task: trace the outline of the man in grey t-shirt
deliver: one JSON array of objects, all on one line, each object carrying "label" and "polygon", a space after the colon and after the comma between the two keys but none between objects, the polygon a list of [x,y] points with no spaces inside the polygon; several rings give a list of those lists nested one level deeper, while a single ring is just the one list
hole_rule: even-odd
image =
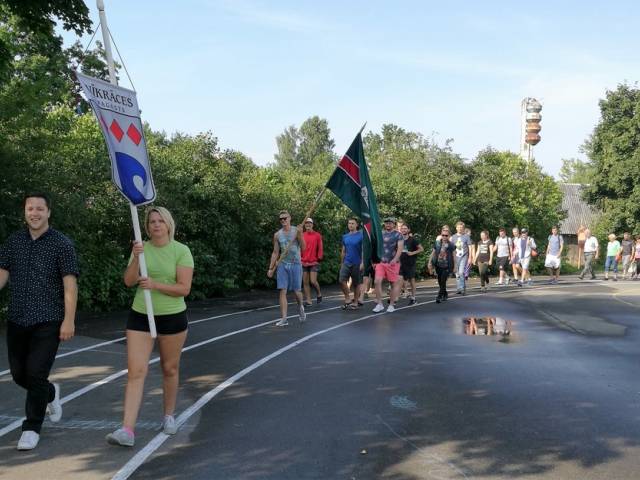
[{"label": "man in grey t-shirt", "polygon": [[545,264],[550,276],[549,283],[554,284],[558,283],[561,260],[561,256],[564,245],[563,237],[559,235],[557,226],[553,226],[551,230],[551,235],[549,235],[546,253]]},{"label": "man in grey t-shirt", "polygon": [[452,236],[451,241],[455,247],[454,258],[454,270],[457,282],[457,292],[455,293],[465,295],[466,293],[465,274],[464,273],[467,265],[471,265],[473,256],[473,246],[470,236],[464,233],[465,225],[461,220],[456,223],[456,231],[457,233]]}]

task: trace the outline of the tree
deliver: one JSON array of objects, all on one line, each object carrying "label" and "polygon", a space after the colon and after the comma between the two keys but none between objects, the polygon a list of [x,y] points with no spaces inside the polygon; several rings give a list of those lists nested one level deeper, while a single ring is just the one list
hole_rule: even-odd
[{"label": "tree", "polygon": [[331,137],[327,120],[317,116],[313,116],[304,121],[299,129],[292,125],[276,138],[278,153],[274,155],[278,167],[291,167],[317,169],[325,167],[333,163],[336,157],[334,152],[335,142]]},{"label": "tree", "polygon": [[299,130],[300,140],[298,151],[298,160],[300,164],[320,168],[333,163],[336,156],[333,151],[335,147],[335,143],[331,136],[330,128],[326,119],[322,119],[317,116],[313,116],[304,121]]},{"label": "tree", "polygon": [[277,166],[285,168],[294,166],[298,166],[298,154],[299,134],[297,128],[291,124],[281,135],[276,136],[276,141],[278,152],[274,156]]},{"label": "tree", "polygon": [[461,195],[460,210],[463,220],[470,225],[476,234],[482,229],[488,230],[492,236],[496,235],[500,227],[508,228],[513,226],[528,227],[532,236],[539,239],[546,238],[551,227],[558,224],[566,214],[561,210],[562,200],[562,193],[553,177],[544,173],[538,163],[525,161],[517,154],[506,151],[502,152],[487,148],[479,153],[469,167],[469,181]]},{"label": "tree", "polygon": [[576,158],[572,158],[568,159],[562,159],[562,165],[559,174],[560,180],[564,183],[573,183],[586,185],[591,183],[593,176],[595,172],[593,166],[589,163]]},{"label": "tree", "polygon": [[591,184],[585,190],[585,199],[602,211],[598,228],[600,232],[609,231],[618,232],[624,230],[640,233],[640,184],[637,180],[637,171],[640,164],[640,89],[622,83],[615,90],[607,91],[605,98],[599,102],[601,117],[590,138],[585,142],[584,147],[594,171]]},{"label": "tree", "polygon": [[[83,0],[0,0],[0,28],[5,24],[7,17],[13,17],[15,26],[18,31],[39,36],[52,37],[56,23],[54,18],[61,20],[65,30],[72,30],[79,35],[90,30],[91,25],[88,8]],[[4,76],[4,72],[11,60],[10,42],[2,35],[0,35],[0,84]]]}]

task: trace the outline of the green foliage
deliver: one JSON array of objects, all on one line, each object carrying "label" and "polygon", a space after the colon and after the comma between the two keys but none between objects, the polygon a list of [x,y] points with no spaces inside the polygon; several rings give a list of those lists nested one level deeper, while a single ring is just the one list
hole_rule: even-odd
[{"label": "green foliage", "polygon": [[282,168],[296,167],[305,169],[310,171],[325,167],[333,163],[336,157],[333,151],[335,143],[331,138],[328,123],[325,119],[321,119],[317,116],[313,116],[303,122],[298,130],[295,126],[290,126],[280,135],[276,139],[278,153],[274,155],[277,165]]},{"label": "green foliage", "polygon": [[559,174],[560,180],[564,183],[573,183],[586,185],[592,183],[595,172],[593,166],[589,163],[576,158],[571,158],[569,159],[562,159],[562,165]]},{"label": "green foliage", "polygon": [[595,232],[600,236],[609,232],[629,231],[640,234],[640,185],[637,181],[637,171],[640,164],[640,92],[638,88],[623,84],[613,91],[608,91],[605,99],[600,101],[601,118],[590,138],[585,142],[584,149],[588,156],[595,173],[593,180],[585,192],[586,200],[602,211]]},{"label": "green foliage", "polygon": [[6,70],[10,67],[11,61],[16,56],[12,50],[14,46],[12,39],[6,33],[8,25],[11,30],[27,36],[37,36],[42,40],[55,38],[53,32],[56,23],[54,18],[61,20],[64,30],[72,30],[79,35],[90,30],[91,24],[89,17],[89,11],[83,0],[0,0],[0,85],[9,75]]}]

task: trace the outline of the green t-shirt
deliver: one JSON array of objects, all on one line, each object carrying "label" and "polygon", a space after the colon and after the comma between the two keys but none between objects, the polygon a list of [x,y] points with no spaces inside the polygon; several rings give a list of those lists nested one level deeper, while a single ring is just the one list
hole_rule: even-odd
[{"label": "green t-shirt", "polygon": [[[180,266],[194,268],[194,262],[189,247],[172,239],[166,246],[157,247],[148,241],[144,243],[144,253],[149,277],[154,281],[166,284],[176,284],[176,267]],[[170,296],[156,290],[151,290],[152,303],[155,315],[168,315],[178,313],[186,310],[186,305],[183,297]],[[144,298],[143,289],[138,286],[132,307],[135,312],[146,314],[146,309]]]},{"label": "green t-shirt", "polygon": [[621,248],[620,242],[616,240],[608,243],[607,248],[607,256],[616,256],[620,250]]}]

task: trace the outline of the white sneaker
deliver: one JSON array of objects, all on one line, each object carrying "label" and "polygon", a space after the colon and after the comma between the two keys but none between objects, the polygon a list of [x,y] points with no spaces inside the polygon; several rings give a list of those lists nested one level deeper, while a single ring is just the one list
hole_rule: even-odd
[{"label": "white sneaker", "polygon": [[165,415],[162,427],[163,431],[166,435],[174,435],[177,431],[178,428],[175,419],[173,415]]},{"label": "white sneaker", "polygon": [[393,304],[390,304],[387,308],[386,312],[389,313],[393,313],[395,310],[395,308]]},{"label": "white sneaker", "polygon": [[47,412],[49,415],[49,420],[54,423],[59,422],[62,416],[62,407],[60,401],[60,385],[57,383],[53,383],[55,391],[55,395],[53,401],[47,405]]},{"label": "white sneaker", "polygon": [[383,304],[379,303],[377,303],[373,310],[374,313],[378,313],[384,311],[384,307]]},{"label": "white sneaker", "polygon": [[40,435],[34,431],[23,431],[21,436],[17,445],[17,450],[25,451],[34,449],[38,445]]},{"label": "white sneaker", "polygon": [[135,442],[135,437],[130,433],[123,428],[119,428],[119,429],[107,435],[106,439],[109,444],[129,447],[133,447]]},{"label": "white sneaker", "polygon": [[282,319],[276,323],[275,322],[275,326],[279,327],[283,327],[288,325],[288,320],[286,319]]},{"label": "white sneaker", "polygon": [[303,305],[300,305],[299,310],[299,322],[302,323],[306,321],[306,314],[305,309]]}]

